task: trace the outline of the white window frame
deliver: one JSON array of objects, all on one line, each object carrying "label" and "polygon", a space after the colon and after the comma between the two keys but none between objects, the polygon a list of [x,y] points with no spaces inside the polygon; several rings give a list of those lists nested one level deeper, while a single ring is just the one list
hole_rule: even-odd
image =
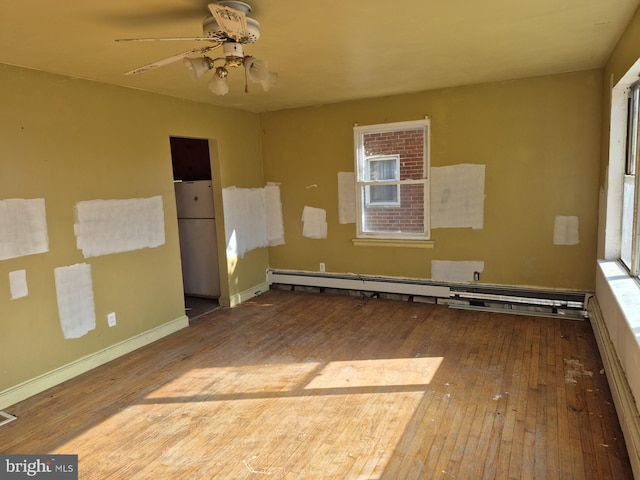
[{"label": "white window frame", "polygon": [[[356,177],[356,214],[357,238],[362,239],[397,240],[430,240],[430,225],[429,204],[430,194],[429,190],[430,170],[430,119],[426,118],[422,120],[360,126],[354,126],[355,165]],[[418,129],[423,129],[423,168],[424,176],[420,179],[409,179],[387,182],[374,182],[366,180],[365,168],[367,157],[364,150],[364,135],[374,133],[382,133]],[[419,233],[403,232],[369,232],[363,230],[363,199],[362,190],[371,185],[384,185],[387,184],[397,184],[400,191],[402,185],[413,185],[417,184],[423,186],[423,209],[424,231]],[[397,198],[400,202],[400,192]]]},{"label": "white window frame", "polygon": [[[400,190],[400,156],[397,154],[393,154],[389,155],[378,155],[365,158],[365,177],[369,179],[373,184],[365,186],[365,204],[368,206],[388,206],[397,207],[401,205]],[[396,164],[397,178],[393,179],[377,180],[370,180],[371,163],[379,161],[388,161],[390,160],[394,160]],[[370,191],[372,187],[380,186],[384,186],[387,185],[395,185],[396,189],[396,201],[371,201]]]},{"label": "white window frame", "polygon": [[631,217],[631,225],[623,222],[621,236],[621,249],[620,260],[628,269],[631,275],[637,278],[640,277],[640,175],[638,175],[640,168],[640,82],[636,82],[629,87],[627,115],[625,163],[623,194],[628,187],[633,187],[633,198],[630,203],[626,205],[623,199],[622,218]]}]

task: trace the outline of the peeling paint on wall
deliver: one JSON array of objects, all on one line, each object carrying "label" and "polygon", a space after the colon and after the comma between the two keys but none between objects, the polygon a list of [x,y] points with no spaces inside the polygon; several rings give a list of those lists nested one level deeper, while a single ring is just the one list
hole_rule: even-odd
[{"label": "peeling paint on wall", "polygon": [[48,252],[48,239],[45,206],[44,198],[30,199],[15,199],[0,200],[0,260],[15,258],[28,255]]},{"label": "peeling paint on wall", "polygon": [[11,297],[12,300],[24,297],[28,295],[28,286],[26,278],[26,270],[17,270],[9,272],[9,277]]},{"label": "peeling paint on wall", "polygon": [[228,187],[223,189],[224,222],[226,238],[227,254],[229,258],[238,257],[242,258],[247,252],[254,249],[268,246],[265,206],[265,198],[264,189],[260,188],[249,189],[245,188]]},{"label": "peeling paint on wall", "polygon": [[482,229],[484,220],[485,178],[485,166],[474,164],[461,164],[443,167],[435,167],[431,169],[431,228],[463,228]]},{"label": "peeling paint on wall", "polygon": [[355,184],[355,172],[338,172],[338,196],[339,218],[339,223],[341,224],[356,223],[356,207]]},{"label": "peeling paint on wall", "polygon": [[77,240],[77,247],[81,249],[85,258],[157,247],[165,243],[163,202],[161,195],[149,198],[114,200],[95,200],[79,202],[75,206],[76,223],[74,227]]},{"label": "peeling paint on wall", "polygon": [[448,282],[474,282],[474,272],[482,272],[484,269],[484,261],[450,261],[432,260],[432,280]]},{"label": "peeling paint on wall", "polygon": [[303,226],[303,236],[308,238],[319,239],[323,239],[327,238],[327,232],[326,211],[322,209],[306,206],[305,205],[302,216]]},{"label": "peeling paint on wall", "polygon": [[268,246],[274,246],[283,245],[285,241],[280,188],[278,184],[271,183],[264,187],[265,207],[266,223]]},{"label": "peeling paint on wall", "polygon": [[96,321],[92,280],[90,264],[77,264],[71,266],[59,267],[54,270],[58,308],[61,327],[65,339],[79,338],[96,328]]},{"label": "peeling paint on wall", "polygon": [[579,220],[577,216],[556,216],[554,222],[553,245],[575,245],[579,244]]}]

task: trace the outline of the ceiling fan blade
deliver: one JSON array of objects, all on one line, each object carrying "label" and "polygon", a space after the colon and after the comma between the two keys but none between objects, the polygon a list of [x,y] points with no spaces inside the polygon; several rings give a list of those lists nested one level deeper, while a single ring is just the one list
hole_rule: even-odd
[{"label": "ceiling fan blade", "polygon": [[219,43],[218,40],[208,37],[154,37],[146,38],[127,38],[115,39],[116,42],[139,42],[162,41],[206,41]]},{"label": "ceiling fan blade", "polygon": [[217,44],[215,45],[209,46],[202,48],[197,48],[168,57],[146,65],[142,66],[130,71],[125,73],[125,75],[134,75],[146,72],[175,62],[189,56],[197,54],[203,54],[211,50],[220,46],[222,44]]},{"label": "ceiling fan blade", "polygon": [[247,25],[246,16],[244,12],[225,5],[217,4],[212,3],[208,5],[209,10],[222,30],[226,33],[228,37],[238,42],[242,42],[243,40],[247,39],[249,35]]},{"label": "ceiling fan blade", "polygon": [[143,2],[101,2],[103,8],[96,12],[96,20],[100,20],[105,22],[114,23],[120,26],[138,27],[142,28],[156,26],[172,25],[179,21],[187,21],[200,22],[207,11],[207,5],[213,0],[173,0],[169,1],[155,1],[152,9]]}]

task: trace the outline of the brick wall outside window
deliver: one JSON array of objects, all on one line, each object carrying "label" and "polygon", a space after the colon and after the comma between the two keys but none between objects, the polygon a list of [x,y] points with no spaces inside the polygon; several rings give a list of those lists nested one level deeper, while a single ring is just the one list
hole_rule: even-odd
[{"label": "brick wall outside window", "polygon": [[[364,231],[375,232],[394,232],[419,233],[424,231],[424,191],[422,185],[400,185],[400,206],[366,206],[364,197],[362,198],[364,227]],[[398,154],[400,158],[400,180],[413,179],[420,179],[424,177],[424,135],[422,129],[403,130],[403,131],[373,133],[364,135],[363,143],[366,157],[379,155]]]}]

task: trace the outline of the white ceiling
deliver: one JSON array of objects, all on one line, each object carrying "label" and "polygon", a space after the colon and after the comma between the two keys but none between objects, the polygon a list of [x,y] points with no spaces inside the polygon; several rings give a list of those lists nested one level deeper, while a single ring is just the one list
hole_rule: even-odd
[{"label": "white ceiling", "polygon": [[117,43],[115,38],[200,36],[202,19],[207,15],[206,0],[5,0],[0,7],[0,63],[13,65],[150,91],[196,101],[254,111],[265,111],[485,82],[574,71],[602,67],[635,11],[640,0],[321,0],[313,2],[300,0],[247,0],[254,7],[252,16],[261,24],[261,38],[256,44],[245,46],[245,54],[266,59],[271,69],[279,73],[278,83],[267,93],[258,85],[250,84],[250,94],[244,94],[244,75],[240,68],[229,72],[231,92],[222,98],[211,94],[207,86],[211,73],[194,83],[188,77],[181,61],[134,77],[122,75],[133,68],[203,45],[193,41]]}]

